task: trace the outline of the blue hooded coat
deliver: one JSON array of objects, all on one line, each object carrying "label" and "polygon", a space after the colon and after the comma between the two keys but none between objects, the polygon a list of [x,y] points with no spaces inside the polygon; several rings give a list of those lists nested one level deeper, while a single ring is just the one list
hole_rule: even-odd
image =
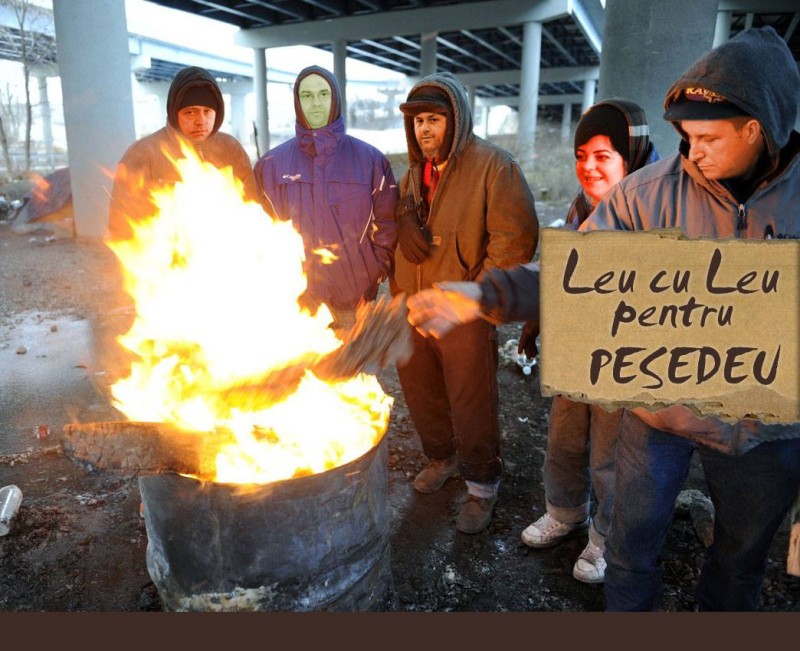
[{"label": "blue hooded coat", "polygon": [[[255,165],[256,182],[278,218],[291,221],[303,238],[306,258],[307,298],[313,303],[324,303],[335,310],[354,310],[361,301],[375,299],[380,284],[388,275],[396,242],[395,206],[397,202],[397,189],[392,169],[386,157],[373,146],[346,134],[340,111],[340,93],[335,77],[322,67],[311,66],[301,71],[295,83],[296,137],[267,152]],[[302,79],[311,74],[321,75],[330,84],[332,95],[331,112],[327,126],[315,129],[308,126],[299,103],[298,90]],[[324,248],[336,256],[331,260],[314,252]]]}]

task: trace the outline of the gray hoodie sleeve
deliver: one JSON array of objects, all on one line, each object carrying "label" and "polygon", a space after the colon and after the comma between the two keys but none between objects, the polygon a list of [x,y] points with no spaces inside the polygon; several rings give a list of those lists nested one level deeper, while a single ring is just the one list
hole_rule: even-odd
[{"label": "gray hoodie sleeve", "polygon": [[487,272],[479,284],[482,291],[481,308],[487,320],[496,323],[507,323],[517,321],[539,320],[539,266],[533,262],[523,265],[518,265],[510,269],[496,268]]}]

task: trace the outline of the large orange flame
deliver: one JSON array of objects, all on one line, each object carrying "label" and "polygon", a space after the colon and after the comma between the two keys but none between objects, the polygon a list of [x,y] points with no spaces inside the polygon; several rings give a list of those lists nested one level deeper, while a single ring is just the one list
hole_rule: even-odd
[{"label": "large orange flame", "polygon": [[154,218],[133,222],[131,239],[107,242],[120,261],[125,277],[125,288],[135,301],[136,320],[118,342],[137,356],[130,373],[111,388],[116,407],[131,420],[169,423],[198,432],[230,431],[238,443],[225,447],[218,456],[216,482],[265,483],[330,469],[357,458],[374,446],[385,433],[392,402],[374,376],[362,374],[345,382],[325,383],[307,371],[295,392],[273,404],[228,396],[225,390],[236,385],[256,383],[271,370],[335,350],[342,343],[328,326],[333,318],[324,304],[313,316],[299,308],[297,299],[307,286],[302,269],[304,255],[302,239],[289,222],[273,221],[258,204],[243,201],[241,184],[228,168],[220,169],[199,160],[192,151],[184,150],[184,158],[173,161],[182,179],[173,186],[153,191],[153,200],[158,209]]}]

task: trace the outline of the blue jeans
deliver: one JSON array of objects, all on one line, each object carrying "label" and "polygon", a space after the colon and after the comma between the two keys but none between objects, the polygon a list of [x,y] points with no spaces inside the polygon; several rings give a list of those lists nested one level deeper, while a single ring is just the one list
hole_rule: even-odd
[{"label": "blue jeans", "polygon": [[772,539],[800,490],[800,439],[765,442],[742,455],[727,455],[704,445],[695,446],[692,441],[651,428],[629,412],[624,412],[617,447],[616,470],[616,499],[611,529],[606,541],[605,557],[608,564],[605,577],[606,608],[611,611],[645,611],[659,609],[662,574],[660,553],[672,521],[675,500],[688,474],[692,452],[697,448],[715,511],[714,541],[708,552],[696,589],[696,601],[699,609],[705,611],[753,611],[758,609],[762,582]]},{"label": "blue jeans", "polygon": [[578,402],[559,395],[553,398],[547,437],[547,447],[543,473],[547,512],[554,518],[564,523],[577,524],[586,520],[590,513],[590,495],[593,487],[597,498],[597,508],[589,533],[589,540],[603,550],[610,525],[614,500],[614,465],[616,441],[622,410],[608,412],[602,406]]}]

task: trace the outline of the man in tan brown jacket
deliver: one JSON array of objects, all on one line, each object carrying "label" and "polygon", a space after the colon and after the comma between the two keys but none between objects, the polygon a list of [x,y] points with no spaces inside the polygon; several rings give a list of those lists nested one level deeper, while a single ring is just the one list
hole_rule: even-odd
[{"label": "man in tan brown jacket", "polygon": [[173,159],[182,158],[181,145],[188,145],[200,158],[219,168],[232,167],[234,176],[242,181],[245,198],[257,202],[259,197],[250,159],[243,147],[233,136],[219,131],[224,119],[224,102],[221,90],[212,75],[203,68],[192,66],[180,70],[171,83],[167,99],[167,124],[159,130],[136,141],[127,150],[118,164],[111,196],[108,228],[110,236],[115,239],[126,238],[131,234],[129,223],[151,215],[156,207],[151,203],[150,192],[165,185],[173,184],[180,179]]},{"label": "man in tan brown jacket", "polygon": [[[404,115],[410,167],[399,183],[401,199],[396,212],[399,244],[390,285],[393,294],[404,292],[409,296],[440,281],[467,281],[479,279],[489,269],[529,262],[535,253],[538,237],[538,222],[533,197],[518,164],[508,152],[474,135],[470,110],[464,86],[451,73],[436,73],[417,82],[400,108]],[[414,352],[409,362],[397,370],[410,413],[429,463],[417,476],[413,484],[421,494],[438,491],[450,477],[460,475],[466,480],[467,496],[457,515],[456,528],[463,533],[476,533],[488,527],[497,498],[502,466],[499,435],[497,373],[498,352],[496,328],[492,323],[482,320],[458,327],[442,339],[426,338],[414,332]]]}]

